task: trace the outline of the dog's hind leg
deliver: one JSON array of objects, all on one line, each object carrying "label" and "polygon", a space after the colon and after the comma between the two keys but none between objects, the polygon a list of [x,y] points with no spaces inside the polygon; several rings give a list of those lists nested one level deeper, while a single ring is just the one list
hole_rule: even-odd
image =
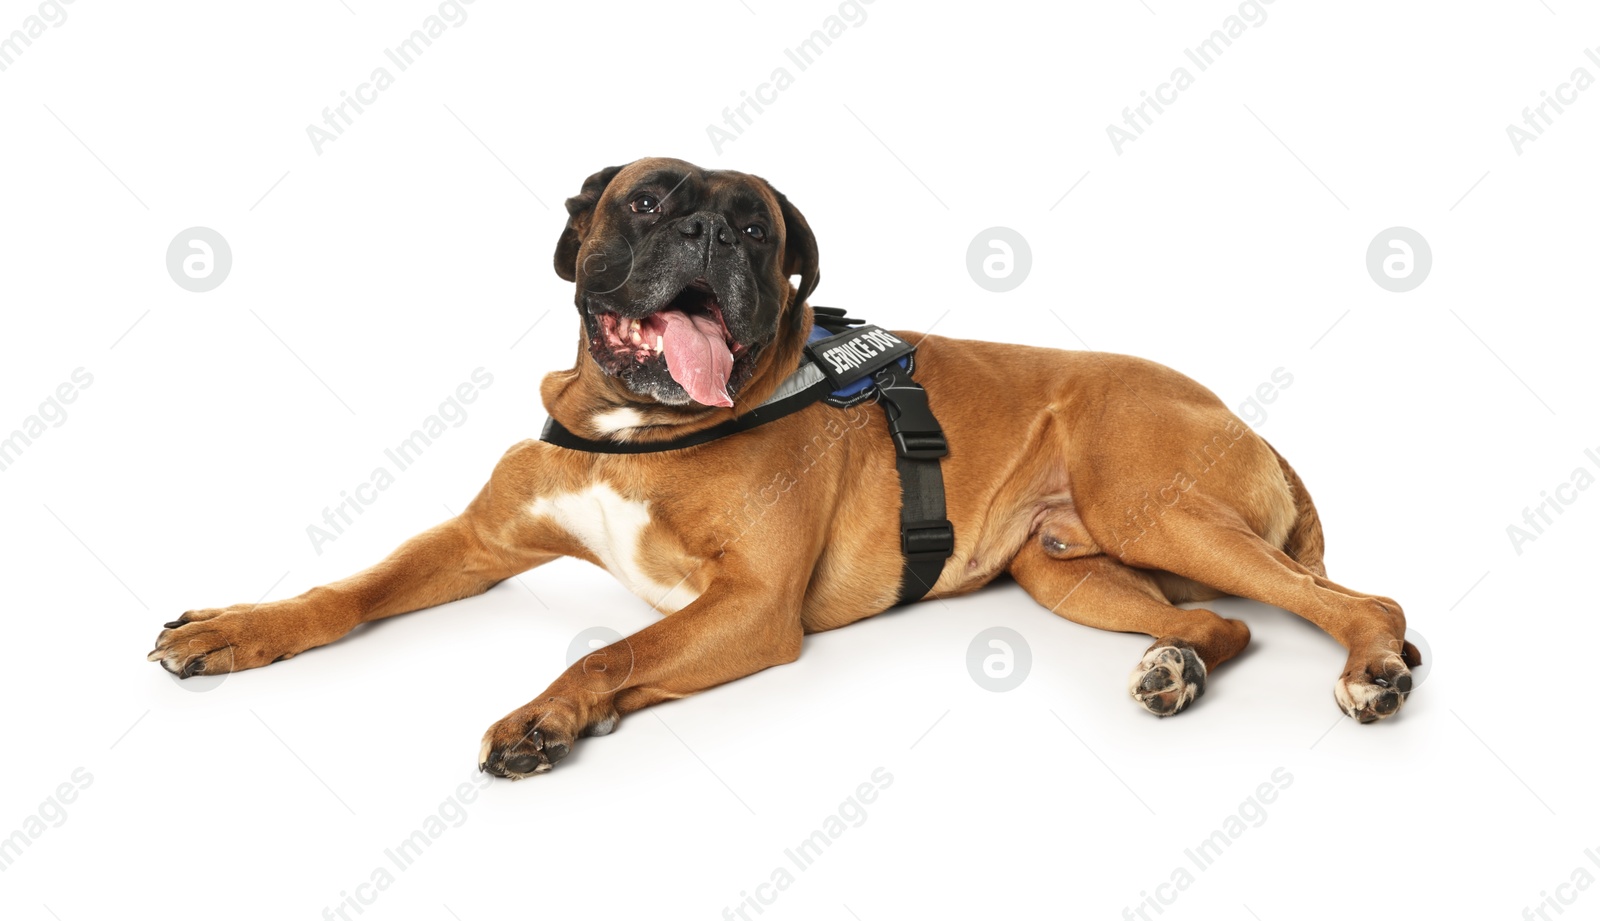
[{"label": "dog's hind leg", "polygon": [[[1315,579],[1318,586],[1361,600],[1374,600],[1386,606],[1399,607],[1390,599],[1347,588],[1328,579],[1323,559],[1325,544],[1319,516],[1308,490],[1303,481],[1285,459],[1273,449],[1276,458],[1293,495],[1296,515],[1282,549],[1292,560],[1305,568]],[[1410,641],[1403,641],[1401,655],[1406,666],[1416,668],[1422,664],[1419,650]]]},{"label": "dog's hind leg", "polygon": [[1035,535],[1021,549],[1010,565],[1010,574],[1036,601],[1071,621],[1099,629],[1146,634],[1156,639],[1130,675],[1129,691],[1137,702],[1157,716],[1170,716],[1185,708],[1203,693],[1209,672],[1246,648],[1251,633],[1242,621],[1225,619],[1210,610],[1178,608],[1163,594],[1154,574],[1133,569],[1103,554],[1066,559],[1052,558],[1045,543],[1049,536]]},{"label": "dog's hind leg", "polygon": [[1136,399],[1110,405],[1101,413],[1085,417],[1071,433],[1070,474],[1079,516],[1098,547],[1128,566],[1171,573],[1221,593],[1248,598],[1289,610],[1324,629],[1350,652],[1333,692],[1342,711],[1366,723],[1397,713],[1414,683],[1406,665],[1416,661],[1416,649],[1405,644],[1405,615],[1393,599],[1353,592],[1329,581],[1323,571],[1321,527],[1306,487],[1274,451],[1211,395],[1191,382],[1170,379],[1147,388],[1152,395],[1164,389],[1185,394],[1158,414]]},{"label": "dog's hind leg", "polygon": [[1369,722],[1396,714],[1414,683],[1407,666],[1419,662],[1415,648],[1404,641],[1406,621],[1400,605],[1388,598],[1354,592],[1326,579],[1252,531],[1237,512],[1219,500],[1196,491],[1167,511],[1159,523],[1118,555],[1135,566],[1164,569],[1226,593],[1284,608],[1321,627],[1349,651],[1346,668],[1334,685],[1335,698],[1342,711],[1361,722]]}]

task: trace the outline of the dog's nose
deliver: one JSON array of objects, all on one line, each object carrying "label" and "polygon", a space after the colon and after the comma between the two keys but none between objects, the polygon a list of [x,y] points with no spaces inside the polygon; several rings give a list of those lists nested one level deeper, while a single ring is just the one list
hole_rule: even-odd
[{"label": "dog's nose", "polygon": [[725,246],[733,245],[738,242],[738,237],[723,215],[701,211],[683,218],[678,225],[679,232],[686,237],[693,239],[709,236],[719,244]]}]

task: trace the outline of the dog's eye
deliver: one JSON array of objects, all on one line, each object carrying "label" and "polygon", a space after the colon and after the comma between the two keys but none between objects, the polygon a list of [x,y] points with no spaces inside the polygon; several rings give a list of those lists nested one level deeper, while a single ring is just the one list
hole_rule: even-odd
[{"label": "dog's eye", "polygon": [[649,194],[641,194],[633,199],[630,204],[631,210],[637,213],[660,213],[661,202],[653,195]]},{"label": "dog's eye", "polygon": [[746,226],[743,232],[757,242],[761,242],[765,240],[766,236],[765,228],[758,224],[754,224]]}]

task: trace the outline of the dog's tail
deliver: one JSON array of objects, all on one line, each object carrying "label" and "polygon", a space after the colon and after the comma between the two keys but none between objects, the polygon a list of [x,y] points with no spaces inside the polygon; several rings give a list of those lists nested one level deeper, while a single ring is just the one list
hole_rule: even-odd
[{"label": "dog's tail", "polygon": [[1318,576],[1326,576],[1324,561],[1325,544],[1323,531],[1319,516],[1308,490],[1299,476],[1281,454],[1272,449],[1279,463],[1284,476],[1293,494],[1296,512],[1296,517],[1285,540],[1283,550],[1293,559]]}]

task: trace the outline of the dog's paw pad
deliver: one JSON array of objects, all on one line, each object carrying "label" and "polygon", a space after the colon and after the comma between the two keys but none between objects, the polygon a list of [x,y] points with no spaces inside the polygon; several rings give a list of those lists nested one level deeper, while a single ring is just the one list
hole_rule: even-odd
[{"label": "dog's paw pad", "polygon": [[613,710],[581,713],[568,699],[551,696],[537,700],[507,716],[490,727],[483,737],[478,757],[479,770],[492,775],[517,780],[549,771],[570,754],[580,738],[609,734],[618,724],[618,714]]},{"label": "dog's paw pad", "polygon": [[1181,641],[1158,641],[1146,653],[1132,672],[1129,685],[1130,694],[1147,710],[1159,716],[1169,716],[1181,711],[1203,694],[1206,682],[1206,667],[1192,647]]},{"label": "dog's paw pad", "polygon": [[495,730],[491,729],[484,738],[479,757],[479,769],[492,775],[516,780],[547,772],[570,753],[571,744],[542,729],[533,730],[509,745],[499,746],[494,741]]},{"label": "dog's paw pad", "polygon": [[1401,656],[1392,655],[1364,667],[1350,669],[1335,682],[1334,693],[1336,701],[1342,712],[1361,723],[1369,723],[1392,716],[1400,710],[1413,686],[1413,678]]}]

